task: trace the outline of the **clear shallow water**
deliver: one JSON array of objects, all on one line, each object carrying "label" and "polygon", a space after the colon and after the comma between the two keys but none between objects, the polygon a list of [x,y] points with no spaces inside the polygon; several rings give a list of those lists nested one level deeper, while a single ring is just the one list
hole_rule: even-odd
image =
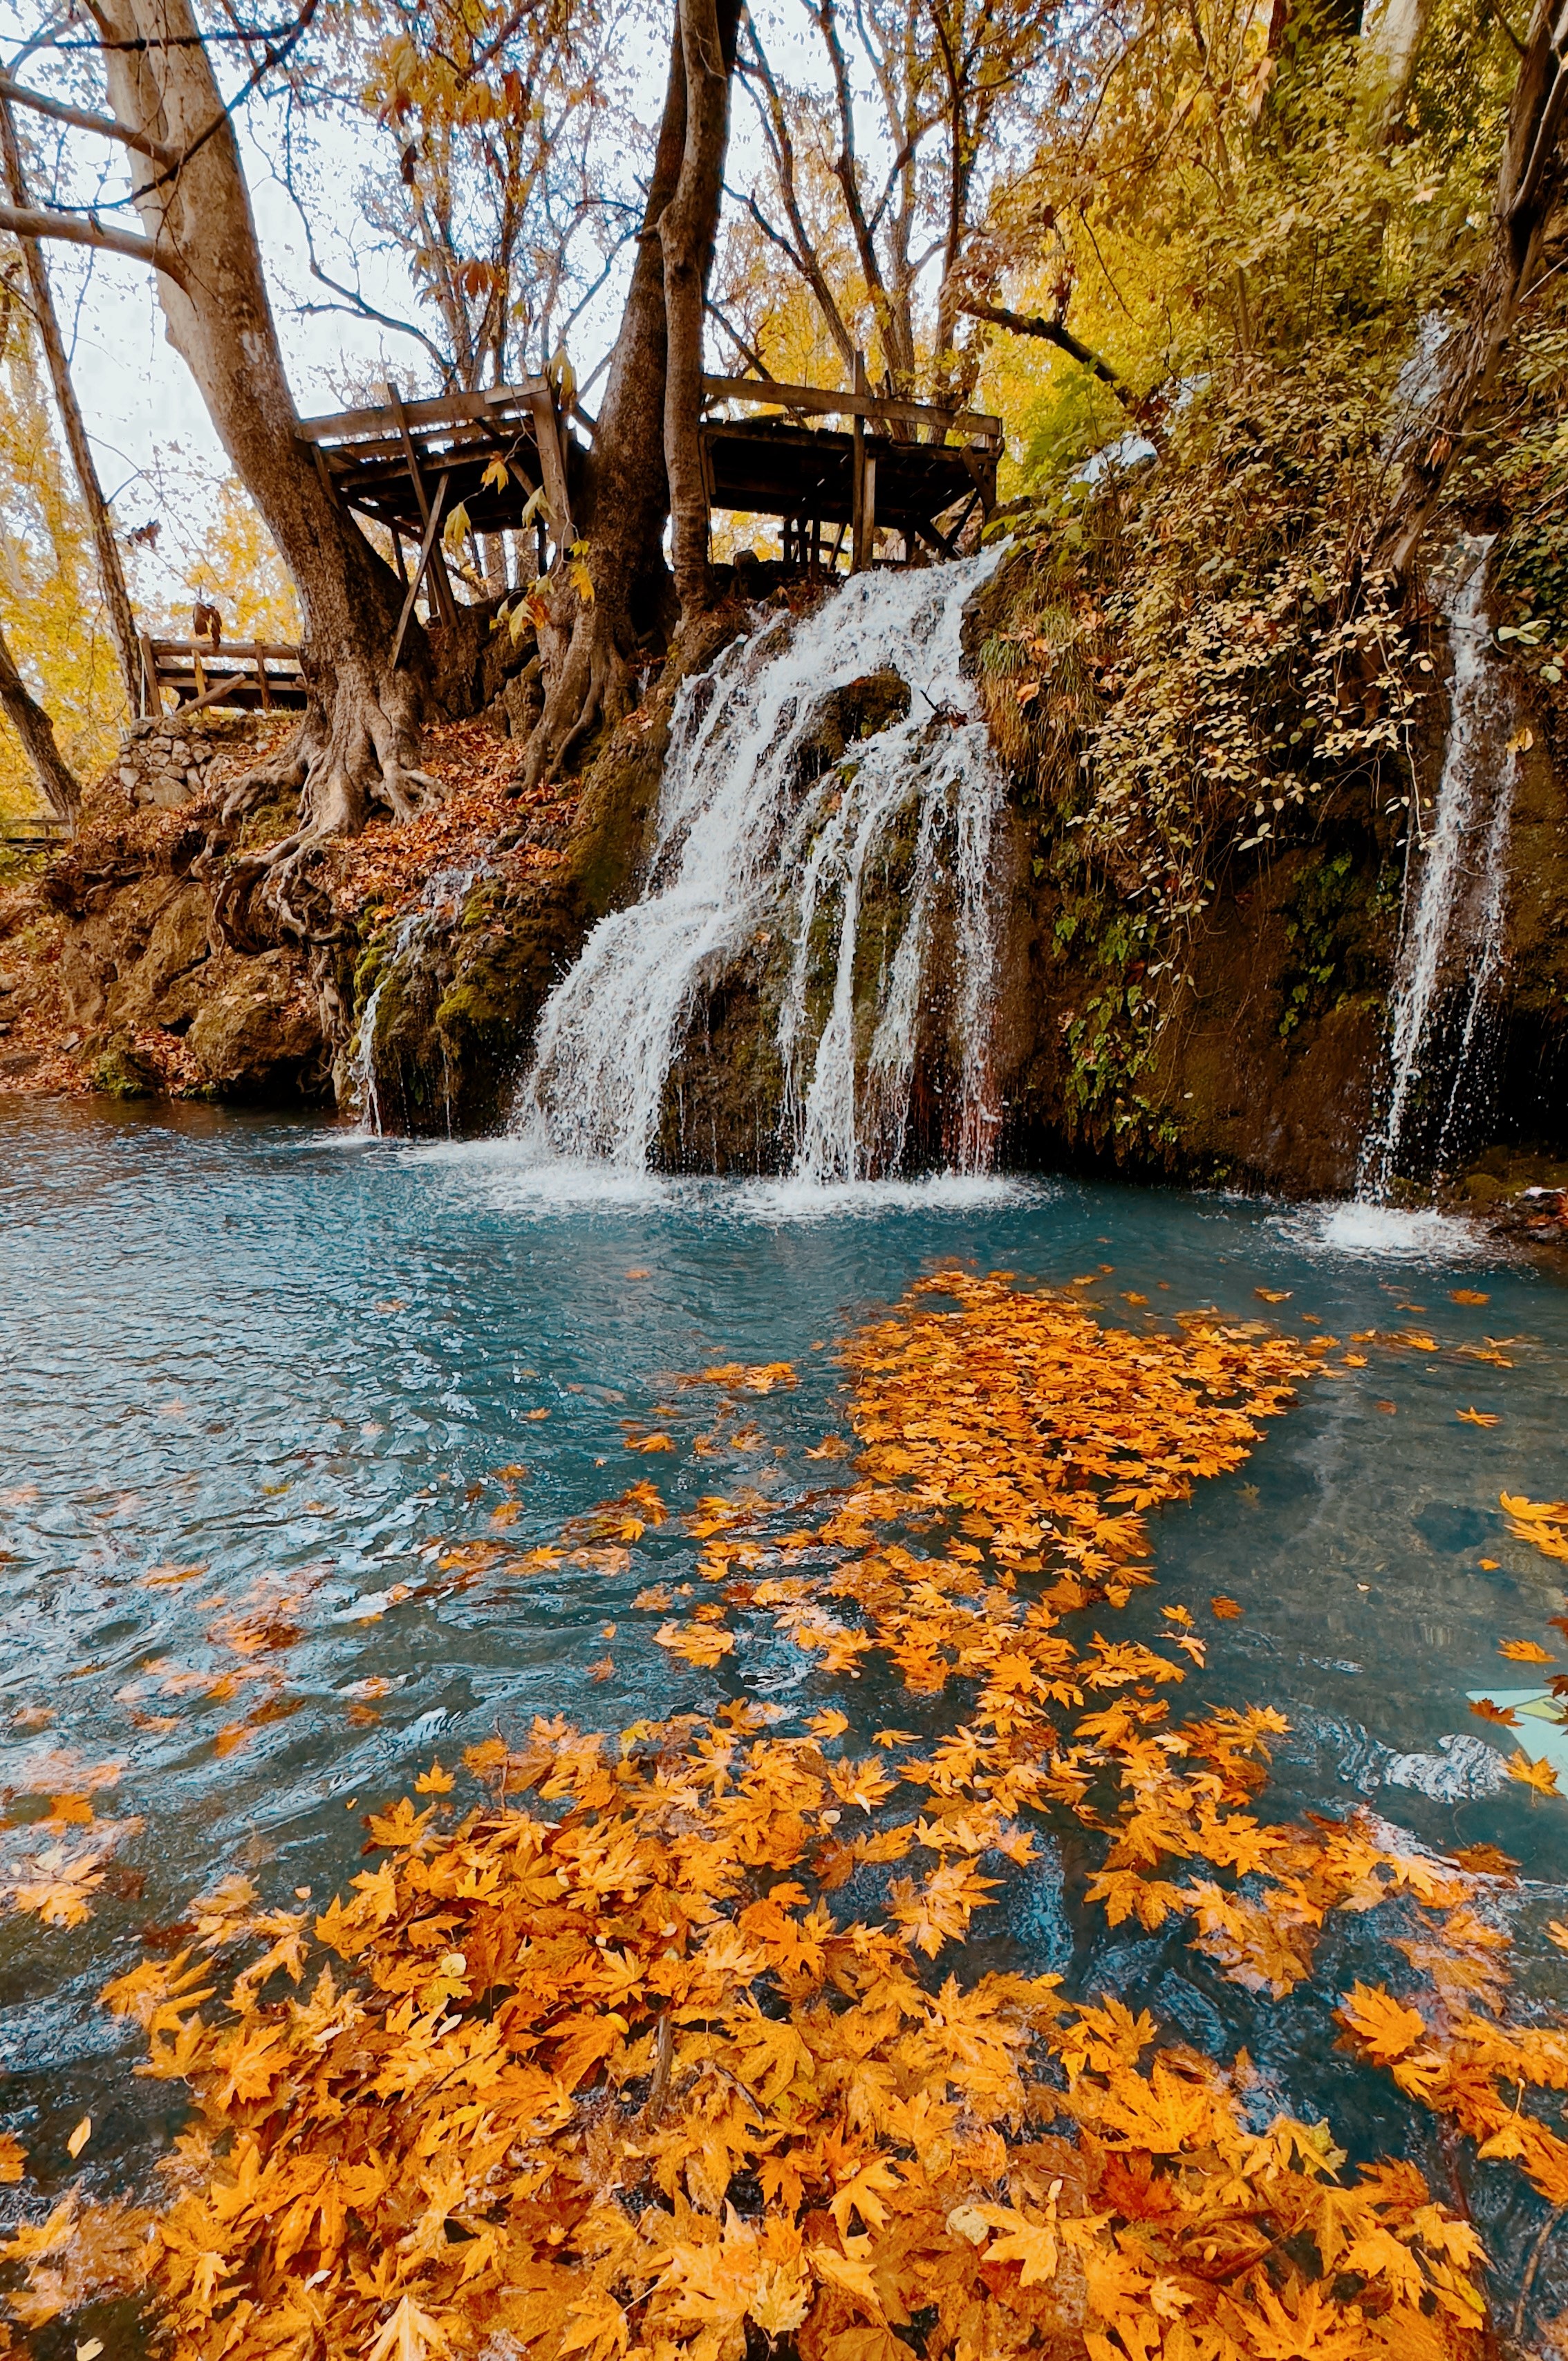
[{"label": "clear shallow water", "polygon": [[[356,1867],[363,1810],[476,1740],[559,1710],[597,1727],[712,1703],[742,1679],[805,1716],[830,1689],[794,1655],[696,1672],[660,1652],[631,1597],[691,1553],[672,1524],[624,1552],[588,1533],[586,1559],[517,1574],[504,1563],[644,1477],[676,1508],[749,1486],[783,1506],[845,1475],[803,1454],[839,1422],[833,1340],[934,1262],[957,1256],[1078,1291],[1121,1322],[1212,1305],[1227,1314],[1431,1334],[1437,1352],[1363,1345],[1369,1366],[1317,1381],[1243,1468],[1156,1520],[1157,1591],[1136,1598],[1115,1630],[1152,1632],[1160,1603],[1190,1603],[1211,1646],[1179,1703],[1269,1702],[1291,1717],[1268,1816],[1363,1803],[1436,1845],[1490,1839],[1526,1864],[1513,1912],[1523,1971],[1548,1990],[1560,1962],[1534,1931],[1567,1910],[1568,1807],[1499,1783],[1512,1739],[1468,1715],[1467,1692],[1503,1695],[1529,1673],[1497,1655],[1503,1637],[1557,1644],[1545,1619],[1564,1610],[1556,1566],[1507,1534],[1498,1491],[1568,1496],[1568,1290],[1541,1269],[1498,1264],[1462,1225],[1352,1208],[1299,1209],[1103,1186],[956,1180],[835,1189],[661,1181],[567,1167],[539,1172],[506,1143],[433,1147],[367,1140],[311,1125],[198,1110],[154,1115],[51,1104],[0,1108],[0,1313],[7,1452],[0,1483],[0,1763],[6,1862],[45,1840],[30,1825],[95,1765],[125,1764],[94,1808],[144,1824],[117,1849],[90,1922],[71,1931],[0,1917],[0,2112],[49,2175],[80,2114],[96,2118],[86,2164],[104,2176],[168,2135],[169,2092],[133,2079],[136,2045],[93,1997],[216,1875],[244,1867],[269,1898],[326,1894]],[[1393,2094],[1326,2053],[1321,2012],[1252,2006],[1169,1941],[1076,1921],[1051,1857],[1011,1886],[970,1964],[1006,1959],[1112,1985],[1209,2048],[1252,2047],[1270,2100],[1343,2118],[1352,2097],[1365,2146],[1425,2154]],[[692,1448],[712,1423],[713,1395],[672,1389],[673,1375],[727,1359],[794,1361],[799,1389],[745,1400],[749,1447]],[[1372,1966],[1365,1924],[1336,1933],[1339,1988]],[[833,1698],[874,1730],[893,1702],[870,1681]],[[441,1567],[435,1545],[504,1543],[498,1563]],[[670,1433],[675,1452],[632,1454],[621,1422]],[[1210,1622],[1213,1592],[1242,1602],[1241,1621]],[[1501,1338],[1507,1369],[1464,1356]],[[1485,1306],[1453,1304],[1453,1287],[1486,1290]],[[1499,1416],[1490,1430],[1458,1421],[1466,1407]]]}]

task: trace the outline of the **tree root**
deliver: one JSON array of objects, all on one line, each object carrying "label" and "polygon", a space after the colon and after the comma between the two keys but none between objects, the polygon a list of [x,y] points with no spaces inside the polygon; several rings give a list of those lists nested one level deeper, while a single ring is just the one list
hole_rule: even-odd
[{"label": "tree root", "polygon": [[[422,692],[412,675],[374,670],[358,658],[345,658],[333,672],[330,693],[317,682],[295,735],[273,760],[259,764],[235,784],[219,814],[224,824],[241,818],[271,793],[300,791],[299,825],[286,850],[329,837],[359,834],[378,805],[402,821],[440,794],[439,783],[416,763]],[[313,669],[321,665],[320,653],[313,651]],[[285,847],[276,847],[274,858],[285,858]]]},{"label": "tree root", "polygon": [[601,723],[610,730],[632,709],[632,664],[614,619],[598,602],[586,607],[574,601],[576,609],[567,639],[563,621],[551,632],[567,641],[543,712],[529,739],[519,779],[520,791],[528,791],[552,774],[558,774],[582,741]]},{"label": "tree root", "polygon": [[[199,866],[211,895],[216,929],[232,949],[255,953],[284,939],[319,948],[342,939],[345,930],[316,871],[319,855],[330,840],[359,834],[378,808],[403,822],[441,794],[440,782],[416,763],[421,689],[411,675],[375,672],[360,660],[345,658],[335,671],[329,697],[318,680],[295,735],[272,761],[258,765],[237,782],[221,807],[218,830]],[[224,832],[273,792],[299,790],[298,823],[283,840],[252,851],[234,851]]]}]

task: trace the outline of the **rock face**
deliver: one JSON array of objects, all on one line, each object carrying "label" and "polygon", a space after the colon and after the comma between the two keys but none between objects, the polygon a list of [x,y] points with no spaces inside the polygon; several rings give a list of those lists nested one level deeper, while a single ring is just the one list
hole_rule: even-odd
[{"label": "rock face", "polygon": [[[503,829],[494,842],[495,862],[432,880],[420,908],[401,915],[369,939],[345,995],[356,1011],[354,1039],[340,1050],[335,1075],[339,1104],[363,1105],[385,1130],[419,1134],[482,1133],[502,1128],[518,1082],[529,1064],[539,1012],[598,918],[631,895],[656,804],[674,695],[684,675],[672,665],[643,708],[615,733],[589,773],[574,825],[541,849],[556,856],[543,874],[510,876],[503,857],[524,829]],[[685,648],[685,673],[704,669],[739,626],[738,611],[721,608]]]},{"label": "rock face", "polygon": [[[1315,1195],[1349,1191],[1385,1089],[1389,1006],[1406,882],[1398,821],[1363,800],[1323,812],[1317,840],[1229,864],[1206,908],[1177,946],[1155,941],[1133,899],[1080,858],[1069,821],[1018,769],[996,845],[993,886],[999,939],[994,1073],[1003,1118],[998,1160],[1013,1168],[1098,1170]],[[389,1129],[498,1129],[529,1057],[542,1003],[600,914],[633,897],[667,737],[668,689],[641,731],[627,730],[599,766],[562,863],[549,882],[520,887],[492,873],[458,880],[444,904],[371,945],[356,981],[366,1065]],[[1506,960],[1496,1039],[1497,1100],[1473,1146],[1504,1140],[1552,1155],[1568,1148],[1568,764],[1552,753],[1544,725],[1517,770]],[[762,929],[705,994],[672,1066],[654,1156],[664,1170],[766,1173],[787,1160],[777,1019],[792,946]],[[905,1161],[920,1170],[949,1154],[943,1111],[951,1103],[939,943],[919,1036]],[[908,712],[911,688],[893,674],[858,680],[826,701],[805,760],[813,778],[855,760],[855,743]],[[860,929],[867,969],[885,966],[903,923],[908,853],[894,823],[869,870]],[[1442,763],[1442,700],[1434,698],[1421,774],[1434,779]]]},{"label": "rock face", "polygon": [[[174,1086],[250,1102],[372,1104],[388,1131],[481,1133],[503,1127],[545,1000],[600,916],[635,897],[655,808],[677,680],[673,671],[594,763],[575,818],[504,825],[488,850],[433,879],[421,900],[326,958],[280,946],[242,956],[219,939],[197,858],[210,818],[182,810],[242,749],[247,724],[209,718],[137,725],[113,777],[126,819],[66,852],[41,881],[57,1034],[102,1092],[127,1098]],[[1372,808],[1324,810],[1316,840],[1230,863],[1172,962],[1116,884],[1082,862],[1066,813],[1016,763],[992,881],[1000,935],[994,1058],[1004,1167],[1115,1170],[1317,1195],[1348,1191],[1385,1085],[1389,1003],[1406,884],[1398,827]],[[1525,1189],[1558,1189],[1568,1164],[1568,747],[1554,712],[1533,709],[1520,686],[1517,730],[1504,964],[1492,1048],[1493,1100],[1477,1113],[1471,1202],[1519,1197],[1520,1222],[1553,1220]],[[777,1016],[793,947],[763,928],[707,994],[672,1066],[656,1156],[667,1170],[767,1172],[786,1160]],[[908,713],[912,688],[894,674],[872,674],[827,697],[803,760],[813,780],[856,761],[856,743]],[[916,1169],[943,1160],[950,1092],[939,942],[920,1026],[905,1160]],[[869,970],[886,967],[903,923],[909,854],[894,823],[867,873],[861,936]],[[466,652],[497,730],[528,727],[538,688],[497,645],[503,632]],[[0,1057],[36,1064],[44,1052],[11,1021],[19,1000],[11,986]],[[742,619],[729,609],[685,661],[701,671]],[[1417,751],[1423,777],[1442,767],[1440,700],[1434,700],[1433,741]]]},{"label": "rock face", "polygon": [[[207,843],[208,812],[161,818],[158,807],[133,804],[111,783],[89,807],[89,826],[39,880],[30,976],[47,987],[59,1043],[74,1056],[94,1090],[126,1098],[165,1090],[259,1102],[317,1101],[330,1093],[330,1059],[319,993],[304,953],[286,947],[247,955],[225,946],[215,928],[208,886],[194,866]],[[244,724],[222,729],[209,762],[235,752]]]}]

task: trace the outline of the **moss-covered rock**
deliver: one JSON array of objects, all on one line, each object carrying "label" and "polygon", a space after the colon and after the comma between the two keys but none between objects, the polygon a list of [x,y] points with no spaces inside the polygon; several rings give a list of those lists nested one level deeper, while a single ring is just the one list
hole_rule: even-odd
[{"label": "moss-covered rock", "polygon": [[97,1093],[124,1101],[156,1095],[161,1086],[159,1071],[151,1060],[129,1048],[118,1047],[106,1049],[98,1060],[93,1072],[93,1087]]}]

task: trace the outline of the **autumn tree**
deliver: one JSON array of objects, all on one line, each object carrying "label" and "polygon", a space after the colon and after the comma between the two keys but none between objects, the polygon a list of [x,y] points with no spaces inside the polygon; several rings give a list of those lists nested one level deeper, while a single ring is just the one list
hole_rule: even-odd
[{"label": "autumn tree", "polygon": [[622,0],[550,0],[528,8],[474,8],[458,0],[378,0],[373,7],[334,9],[330,68],[290,74],[291,95],[307,122],[326,110],[361,118],[368,106],[383,126],[389,155],[362,183],[363,228],[406,269],[418,302],[411,315],[393,316],[324,269],[314,247],[321,193],[290,183],[312,236],[312,274],[328,292],[321,310],[343,310],[415,339],[445,384],[471,390],[543,369],[608,275],[636,219],[610,169],[608,141],[620,121],[615,98],[627,20]]},{"label": "autumn tree", "polygon": [[12,727],[0,749],[0,808],[8,813],[36,811],[40,801],[57,818],[71,822],[79,798],[79,781],[94,775],[112,751],[124,714],[124,688],[98,570],[93,522],[51,420],[38,325],[18,257],[0,278],[0,512],[4,517],[4,565],[0,568],[0,625],[10,656],[0,664],[0,703]]},{"label": "autumn tree", "polygon": [[[231,115],[190,0],[96,0],[91,15],[110,113],[67,109],[75,126],[123,148],[131,161],[137,231],[65,203],[0,207],[0,225],[24,236],[66,240],[139,259],[154,269],[168,335],[192,374],[219,436],[284,555],[299,591],[305,627],[303,662],[312,698],[300,730],[272,779],[300,789],[302,836],[359,829],[376,803],[409,814],[432,785],[416,760],[429,654],[421,633],[411,629],[397,669],[389,658],[402,593],[396,577],[336,500],[297,435],[298,416],[285,372]],[[252,85],[279,62],[280,43],[260,33],[249,38]],[[11,98],[60,114],[62,104],[11,85]],[[281,47],[299,38],[314,10],[309,1]]]},{"label": "autumn tree", "polygon": [[579,531],[586,540],[586,587],[564,577],[542,632],[551,675],[545,708],[528,747],[524,777],[531,783],[547,774],[598,721],[613,723],[628,710],[632,670],[641,653],[663,641],[669,587],[661,545],[665,519],[672,517],[675,586],[682,620],[699,615],[711,595],[699,434],[704,305],[718,224],[740,0],[677,0],[663,108],[634,263],[591,454]]},{"label": "autumn tree", "polygon": [[[75,390],[41,243],[26,236],[18,240],[34,328],[45,359],[61,426],[93,534],[99,579],[131,714],[141,711],[143,687],[134,618],[124,565]],[[0,159],[6,195],[17,207],[27,207],[28,195],[23,145],[10,101],[0,92]]]},{"label": "autumn tree", "polygon": [[[1025,0],[1005,10],[986,0],[864,0],[850,12],[835,0],[810,0],[808,14],[820,45],[822,78],[814,88],[792,88],[773,69],[754,18],[748,15],[741,66],[764,139],[768,184],[748,196],[750,220],[813,293],[846,372],[852,373],[857,348],[871,346],[875,373],[889,392],[906,399],[921,391],[955,409],[971,395],[980,368],[980,351],[959,333],[974,241],[998,164],[1028,122],[1060,14],[1057,0]],[[873,93],[874,135],[862,134],[856,87],[868,80]],[[920,291],[935,265],[935,296],[923,320]]]}]

